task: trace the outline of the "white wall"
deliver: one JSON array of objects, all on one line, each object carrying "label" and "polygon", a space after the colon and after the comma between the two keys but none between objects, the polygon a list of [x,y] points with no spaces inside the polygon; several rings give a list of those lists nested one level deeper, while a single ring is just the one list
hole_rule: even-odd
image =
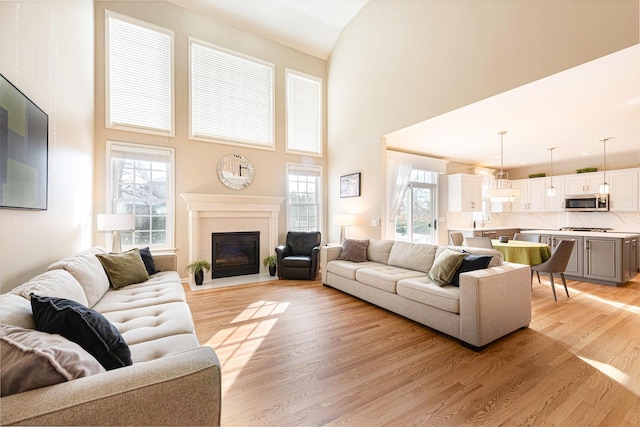
[{"label": "white wall", "polygon": [[[349,231],[355,236],[379,238],[381,229],[369,226],[370,219],[381,217],[385,191],[382,137],[388,133],[583,63],[638,43],[638,0],[602,0],[583,2],[568,0],[539,1],[505,0],[371,0],[341,33],[328,63],[328,139],[329,217],[335,213],[360,213],[361,224]],[[362,171],[362,198],[339,199],[339,175]],[[328,241],[337,241],[339,229],[333,226]]]},{"label": "white wall", "polygon": [[[180,197],[180,193],[201,193],[231,195],[286,196],[286,173],[285,166],[287,162],[322,166],[326,176],[326,157],[303,156],[285,153],[286,134],[285,119],[285,68],[288,67],[323,79],[326,92],[326,61],[304,53],[164,1],[95,1],[95,77],[96,81],[95,138],[95,209],[97,213],[106,212],[106,140],[120,141],[174,148],[176,165],[175,228],[175,243],[178,259],[178,271],[182,274],[188,262],[188,214],[185,201]],[[275,64],[275,126],[276,150],[272,151],[208,142],[189,140],[189,117],[188,36],[194,37]],[[173,30],[175,51],[175,138],[105,128],[104,67],[104,9],[119,13]],[[233,190],[224,186],[217,177],[216,169],[218,161],[227,154],[241,154],[254,164],[255,178],[251,185],[241,190]],[[286,235],[286,201],[279,212],[279,241],[284,242]],[[104,233],[96,233],[95,241],[104,245]]]},{"label": "white wall", "polygon": [[48,211],[0,210],[0,291],[5,292],[43,271],[50,263],[75,251],[90,247],[92,243],[93,193],[93,121],[94,99],[93,60],[93,2],[89,0],[32,2],[28,1],[4,1],[0,2],[0,72],[49,115],[49,146]]}]

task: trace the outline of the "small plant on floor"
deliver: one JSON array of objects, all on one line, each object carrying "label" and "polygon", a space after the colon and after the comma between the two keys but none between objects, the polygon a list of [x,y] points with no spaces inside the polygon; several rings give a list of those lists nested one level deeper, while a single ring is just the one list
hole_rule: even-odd
[{"label": "small plant on floor", "polygon": [[186,266],[185,271],[194,274],[194,278],[196,285],[202,285],[204,276],[203,270],[209,271],[211,270],[211,266],[209,262],[203,260],[199,260],[193,262]]},{"label": "small plant on floor", "polygon": [[271,276],[275,276],[276,272],[277,262],[277,256],[275,255],[269,255],[263,259],[263,262],[264,266],[269,268],[269,272]]}]

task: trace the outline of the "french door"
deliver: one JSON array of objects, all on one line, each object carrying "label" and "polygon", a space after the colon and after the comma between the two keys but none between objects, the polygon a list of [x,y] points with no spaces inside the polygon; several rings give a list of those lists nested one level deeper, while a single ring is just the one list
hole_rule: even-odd
[{"label": "french door", "polygon": [[397,213],[395,222],[396,228],[395,236],[396,240],[401,240],[419,243],[437,244],[436,221],[436,184],[412,182],[408,187],[401,206]]}]

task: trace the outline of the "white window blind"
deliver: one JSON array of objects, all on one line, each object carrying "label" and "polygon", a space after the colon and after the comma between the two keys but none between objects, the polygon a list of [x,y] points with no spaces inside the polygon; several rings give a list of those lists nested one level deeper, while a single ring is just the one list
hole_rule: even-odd
[{"label": "white window blind", "polygon": [[287,106],[287,147],[288,151],[321,155],[322,139],[322,79],[302,74],[288,69],[286,73]]},{"label": "white window blind", "polygon": [[274,65],[235,54],[191,38],[190,42],[191,68],[191,137],[197,138],[221,140],[272,148],[274,144]]},{"label": "white window blind", "polygon": [[126,16],[106,11],[106,48],[107,126],[116,128],[173,135],[173,32]]},{"label": "white window blind", "polygon": [[296,164],[287,164],[287,207],[288,229],[295,231],[320,231],[321,223],[322,201],[323,197],[321,187],[321,167]]},{"label": "white window blind", "polygon": [[173,247],[173,234],[174,212],[173,208],[174,180],[174,149],[115,142],[108,142],[107,148],[111,166],[109,180],[110,186],[108,190],[111,213],[124,214],[133,214],[135,218],[135,230],[131,232],[122,232],[123,247],[143,247],[148,246],[154,249],[167,249]]}]

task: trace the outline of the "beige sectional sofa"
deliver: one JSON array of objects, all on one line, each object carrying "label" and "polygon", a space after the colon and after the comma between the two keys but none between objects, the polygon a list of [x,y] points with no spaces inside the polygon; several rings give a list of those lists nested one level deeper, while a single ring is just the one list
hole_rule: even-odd
[{"label": "beige sectional sofa", "polygon": [[1,425],[219,425],[221,401],[221,374],[219,362],[212,348],[200,346],[195,334],[193,320],[176,267],[176,255],[153,256],[158,272],[149,276],[148,280],[116,289],[109,286],[109,278],[95,255],[106,253],[104,249],[96,247],[71,256],[53,264],[42,274],[6,294],[0,295],[0,322],[3,328],[23,328],[31,331],[35,328],[30,299],[30,293],[43,297],[58,297],[78,302],[98,312],[116,327],[129,348],[133,364],[111,370],[103,370],[99,373],[46,386],[3,396],[0,401]]},{"label": "beige sectional sofa", "polygon": [[[321,252],[323,284],[335,288],[456,338],[464,345],[475,350],[480,350],[493,341],[514,331],[529,326],[531,317],[530,266],[503,262],[503,256],[499,251],[491,249],[452,247],[387,240],[370,240],[366,249],[366,258],[357,262],[339,259],[343,250],[343,246],[333,245],[324,246]],[[491,255],[489,267],[459,274],[459,286],[446,285],[440,286],[429,277],[429,270],[446,248],[459,252],[465,251],[477,255]]]}]

